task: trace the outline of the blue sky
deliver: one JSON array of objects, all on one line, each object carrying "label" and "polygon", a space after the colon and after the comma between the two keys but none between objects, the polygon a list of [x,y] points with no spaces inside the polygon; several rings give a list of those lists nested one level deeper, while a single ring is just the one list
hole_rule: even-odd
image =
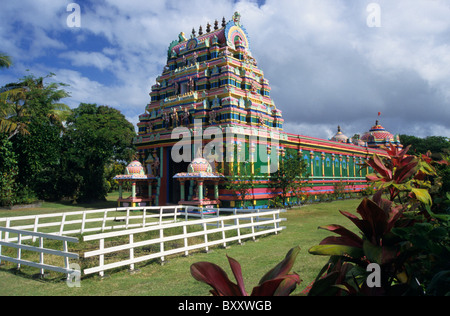
[{"label": "blue sky", "polygon": [[[283,111],[286,132],[324,138],[332,137],[339,124],[348,136],[365,132],[374,124],[379,111],[381,124],[392,133],[415,135],[421,137],[435,135],[450,137],[450,2],[443,0],[350,1],[340,0],[268,0],[262,1],[234,0],[129,0],[74,1],[54,0],[4,1],[0,15],[0,51],[12,56],[15,65],[9,69],[0,71],[0,86],[18,80],[30,72],[38,76],[44,76],[51,72],[57,74],[53,79],[70,85],[67,89],[72,95],[65,103],[74,108],[81,102],[104,104],[117,108],[135,125],[149,100],[150,89],[165,65],[168,45],[182,32],[188,33],[224,17],[228,21],[236,10],[242,14],[241,22],[250,34],[251,49],[272,88],[272,97],[277,107]],[[79,28],[70,28],[67,24],[67,4],[76,2],[81,8],[81,24]],[[379,27],[369,27],[368,20],[374,12],[370,8],[374,3],[379,9],[379,15],[375,17]]]}]

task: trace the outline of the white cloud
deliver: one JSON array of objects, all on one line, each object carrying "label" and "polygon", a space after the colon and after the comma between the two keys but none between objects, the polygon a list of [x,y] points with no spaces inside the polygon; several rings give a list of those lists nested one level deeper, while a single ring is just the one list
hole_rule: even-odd
[{"label": "white cloud", "polygon": [[[166,60],[167,46],[182,32],[189,36],[193,27],[198,33],[198,27],[225,18],[229,20],[236,9],[243,15],[241,20],[250,35],[251,49],[272,88],[272,99],[283,112],[287,131],[312,136],[328,138],[334,135],[337,125],[341,125],[347,136],[367,131],[373,124],[379,111],[383,112],[382,121],[384,126],[393,133],[414,134],[424,136],[439,133],[450,137],[449,129],[445,127],[450,117],[450,110],[447,105],[450,98],[450,47],[447,43],[450,33],[450,5],[445,0],[378,0],[381,10],[381,28],[369,28],[366,23],[368,0],[355,2],[340,0],[268,0],[262,5],[250,0],[232,1],[192,0],[180,2],[176,0],[146,1],[142,0],[126,1],[113,0],[97,2],[80,3],[82,10],[82,27],[70,33],[71,38],[67,38],[65,3],[57,1],[8,1],[0,13],[0,41],[4,50],[13,56],[18,66],[15,71],[20,72],[26,68],[52,71],[57,74],[58,80],[69,83],[74,107],[83,101],[115,106],[135,123],[149,101],[150,87],[161,72]],[[91,76],[89,67],[99,69],[107,77]],[[92,38],[104,40],[103,48],[91,42]],[[48,56],[52,57],[50,61],[34,61]],[[68,70],[67,60],[73,68]]]},{"label": "white cloud", "polygon": [[69,59],[74,66],[82,66],[87,67],[91,66],[103,70],[107,68],[112,67],[113,61],[108,57],[101,53],[97,52],[88,52],[70,51],[62,53],[58,57]]}]

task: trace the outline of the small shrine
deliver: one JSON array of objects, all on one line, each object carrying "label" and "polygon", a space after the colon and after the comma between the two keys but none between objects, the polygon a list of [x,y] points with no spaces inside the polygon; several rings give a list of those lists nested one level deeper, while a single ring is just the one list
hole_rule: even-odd
[{"label": "small shrine", "polygon": [[400,141],[399,135],[394,135],[389,132],[382,126],[380,124],[378,120],[376,120],[375,125],[367,132],[361,137],[362,141],[366,142],[368,147],[375,148],[388,147],[393,146],[399,148],[403,147]]},{"label": "small shrine", "polygon": [[[153,176],[150,169],[150,174],[146,174],[143,166],[139,161],[135,160],[129,164],[126,168],[126,174],[122,175],[118,175],[113,178],[119,182],[119,193],[118,206],[130,207],[141,206],[151,206],[152,200],[153,182],[157,180],[157,177]],[[126,182],[131,183],[131,196],[127,197],[123,197],[123,187]]]},{"label": "small shrine", "polygon": [[349,139],[341,130],[341,128],[342,127],[338,126],[338,130],[337,132],[330,140],[343,143],[347,143]]},{"label": "small shrine", "polygon": [[[195,159],[189,164],[187,172],[175,174],[173,178],[179,180],[180,184],[180,200],[178,204],[183,205],[189,205],[201,207],[208,206],[220,206],[219,186],[219,182],[225,177],[221,174],[216,172],[211,165],[206,159],[200,157]],[[194,197],[192,196],[191,200],[186,200],[185,193],[185,185],[186,181],[194,181],[196,185]],[[213,186],[213,194],[210,194],[208,190],[208,186]]]}]

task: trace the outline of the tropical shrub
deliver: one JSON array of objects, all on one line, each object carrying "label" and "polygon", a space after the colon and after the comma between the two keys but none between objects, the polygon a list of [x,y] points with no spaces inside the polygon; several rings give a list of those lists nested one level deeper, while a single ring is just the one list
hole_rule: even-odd
[{"label": "tropical shrub", "polygon": [[[382,158],[375,154],[368,162],[375,172],[366,176],[379,189],[372,199],[365,198],[358,207],[357,212],[361,218],[347,212],[340,212],[356,225],[360,232],[360,236],[348,229],[339,225],[330,225],[319,227],[339,235],[325,238],[320,244],[311,248],[309,252],[313,254],[331,256],[329,261],[320,272],[308,291],[309,295],[439,295],[450,294],[450,245],[449,232],[450,214],[435,214],[432,210],[432,198],[428,190],[436,183],[436,171],[427,155],[419,157],[406,155],[409,148],[402,150],[394,148],[387,150],[389,157]],[[367,281],[372,263],[379,267],[380,284],[371,287]],[[385,193],[390,199],[382,198]]]},{"label": "tropical shrub", "polygon": [[17,161],[17,157],[12,150],[12,145],[10,140],[8,140],[0,134],[0,206],[10,206],[14,204],[14,199],[17,185],[16,183],[16,179],[18,171]]},{"label": "tropical shrub", "polygon": [[[227,256],[231,269],[236,280],[237,284],[231,281],[224,270],[216,264],[208,262],[202,262],[194,263],[190,268],[192,276],[199,281],[207,284],[212,287],[211,293],[215,296],[249,296],[245,289],[241,268],[239,262]],[[291,249],[283,260],[261,278],[258,285],[253,288],[250,296],[287,296],[294,291],[296,287],[301,281],[297,273],[289,273],[300,250],[299,246]]]}]

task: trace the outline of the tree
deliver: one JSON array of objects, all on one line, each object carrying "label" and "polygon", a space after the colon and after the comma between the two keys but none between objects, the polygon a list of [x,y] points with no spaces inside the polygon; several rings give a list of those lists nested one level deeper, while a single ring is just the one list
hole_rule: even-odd
[{"label": "tree", "polygon": [[410,153],[419,155],[420,154],[425,154],[429,151],[435,154],[445,153],[446,151],[450,151],[450,142],[447,137],[439,136],[429,136],[425,138],[420,138],[415,136],[405,135],[400,135],[400,140],[404,147],[410,146]]},{"label": "tree", "polygon": [[271,175],[271,186],[280,191],[280,197],[283,206],[288,205],[287,200],[289,196],[295,196],[298,202],[301,199],[302,191],[305,181],[308,176],[306,173],[307,165],[303,158],[294,150],[287,149],[285,155],[280,160],[279,166],[277,171]]},{"label": "tree", "polygon": [[27,76],[17,83],[11,83],[4,86],[0,98],[0,133],[8,133],[8,140],[18,134],[29,135],[28,126],[32,119],[48,124],[56,126],[61,130],[63,127],[63,122],[70,113],[70,109],[66,104],[58,102],[62,99],[71,96],[62,88],[67,84],[53,82],[48,84],[43,83],[45,79],[51,78],[54,74],[52,73],[44,77]]},{"label": "tree", "polygon": [[245,208],[246,203],[246,199],[251,192],[255,185],[255,173],[251,173],[251,164],[247,162],[239,162],[238,164],[240,172],[227,176],[227,181],[225,185],[227,189],[232,191],[234,195],[240,199],[242,208]]},{"label": "tree", "polygon": [[0,68],[9,68],[11,66],[12,62],[11,57],[3,53],[0,53]]},{"label": "tree", "polygon": [[115,161],[130,161],[135,151],[133,140],[135,135],[134,126],[116,109],[106,106],[98,106],[94,104],[81,103],[67,119],[67,127],[63,139],[63,151],[61,164],[64,171],[62,177],[65,194],[72,197],[76,200],[100,200],[105,198],[108,190],[105,177],[105,167]]},{"label": "tree", "polygon": [[17,158],[12,150],[12,146],[11,142],[4,137],[2,138],[0,133],[0,206],[9,206],[14,204],[14,198],[16,190],[16,186],[15,179],[17,175],[18,170],[17,163]]},{"label": "tree", "polygon": [[[60,83],[48,83],[44,81],[54,75],[50,74],[45,77],[28,76],[15,83],[6,84],[0,97],[0,134],[11,142],[11,147],[16,156],[18,170],[15,179],[17,197],[22,194],[23,202],[28,198],[21,193],[25,192],[34,198],[35,193],[41,198],[49,198],[44,192],[44,188],[55,182],[54,175],[59,166],[60,152],[60,136],[63,129],[63,121],[70,111],[67,105],[60,103],[61,99],[70,96],[63,88],[66,84]],[[52,175],[51,179],[46,175]]]}]

